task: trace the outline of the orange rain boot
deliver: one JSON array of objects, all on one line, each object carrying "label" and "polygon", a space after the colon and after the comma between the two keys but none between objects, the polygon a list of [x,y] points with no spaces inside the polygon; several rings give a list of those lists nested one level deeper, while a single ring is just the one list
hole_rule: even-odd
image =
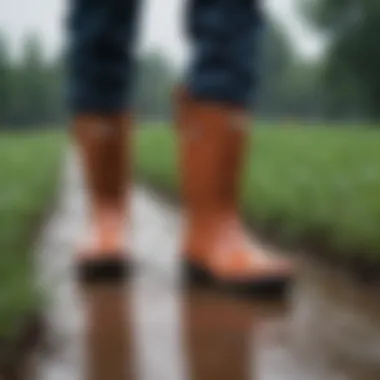
[{"label": "orange rain boot", "polygon": [[129,115],[119,115],[105,116],[88,114],[77,117],[74,122],[74,135],[84,173],[89,207],[89,228],[83,239],[83,245],[77,257],[79,277],[85,281],[122,278],[128,270],[125,242],[125,234],[127,227],[127,212],[130,178],[129,156],[130,150],[126,145],[131,138],[128,138],[131,122]]},{"label": "orange rain boot", "polygon": [[224,289],[259,295],[279,294],[285,290],[293,277],[295,270],[291,261],[273,257],[251,243],[239,217],[237,209],[238,186],[248,134],[243,128],[247,123],[243,112],[232,107],[208,102],[199,102],[182,93],[180,97],[177,118],[179,133],[183,190],[188,220],[184,248],[185,274],[188,279],[215,285]]}]

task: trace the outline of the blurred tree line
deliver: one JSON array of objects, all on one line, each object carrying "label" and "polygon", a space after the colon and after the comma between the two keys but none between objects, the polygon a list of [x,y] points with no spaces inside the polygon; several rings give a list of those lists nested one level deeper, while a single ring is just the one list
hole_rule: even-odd
[{"label": "blurred tree line", "polygon": [[[260,89],[254,111],[258,116],[276,118],[326,120],[354,120],[377,119],[380,115],[380,70],[380,45],[377,41],[378,24],[380,20],[380,1],[376,0],[300,0],[307,19],[327,35],[329,43],[323,59],[314,62],[304,61],[295,53],[291,42],[281,28],[274,22],[269,22],[264,38]],[[17,60],[10,58],[8,42],[0,32],[0,128],[20,128],[38,125],[62,125],[66,118],[63,86],[64,72],[63,60],[59,57],[49,60],[44,59],[43,45],[37,36],[31,36],[25,42],[21,57]],[[171,92],[179,76],[169,59],[158,52],[151,52],[140,57],[136,83],[135,104],[138,114],[148,120],[169,120],[171,113]]]},{"label": "blurred tree line", "polygon": [[337,118],[343,113],[352,117],[378,120],[380,116],[380,45],[379,41],[380,29],[380,0],[299,0],[300,6],[311,23],[318,28],[327,36],[329,42],[326,54],[326,58],[321,73],[321,82],[326,95],[326,111],[328,115]]},{"label": "blurred tree line", "polygon": [[[61,56],[51,60],[44,59],[44,53],[41,41],[36,35],[31,36],[25,41],[20,59],[12,60],[9,53],[9,47],[4,36],[0,32],[0,129],[20,129],[46,126],[50,127],[59,126],[67,120],[67,111],[65,106],[64,67],[64,61]],[[171,112],[171,106],[170,99],[176,76],[175,71],[168,60],[158,53],[151,52],[140,58],[137,75],[137,88],[135,94],[135,101],[138,114],[143,115],[144,119],[168,118]]]},{"label": "blurred tree line", "polygon": [[17,61],[12,60],[9,53],[9,48],[4,35],[0,34],[0,128],[32,126],[38,124],[53,123],[61,121],[64,117],[65,113],[61,97],[61,89],[62,67],[61,63],[59,59],[48,62],[44,62],[42,46],[39,39],[35,36],[28,38],[24,45],[21,59]]},{"label": "blurred tree line", "polygon": [[316,62],[304,61],[294,50],[292,44],[279,26],[274,22],[269,22],[264,34],[262,49],[262,60],[260,66],[259,90],[253,111],[263,117],[268,118],[311,119],[321,119],[325,117],[324,110],[324,99],[320,82],[320,64]]}]

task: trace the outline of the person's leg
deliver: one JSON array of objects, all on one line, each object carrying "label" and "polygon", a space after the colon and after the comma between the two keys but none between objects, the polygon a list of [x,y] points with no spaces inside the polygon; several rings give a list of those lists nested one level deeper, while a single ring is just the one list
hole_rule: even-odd
[{"label": "person's leg", "polygon": [[190,0],[187,15],[187,30],[193,45],[193,55],[187,80],[188,91],[198,100],[221,103],[230,106],[234,105],[240,108],[244,108],[249,105],[256,83],[259,59],[258,54],[262,25],[262,19],[258,4],[261,0]]},{"label": "person's leg", "polygon": [[179,104],[177,115],[181,148],[181,170],[188,220],[187,236],[184,246],[187,272],[227,285],[244,289],[282,290],[292,275],[292,266],[290,262],[270,257],[251,245],[238,215],[238,205],[239,183],[249,135],[249,108],[251,96],[256,86],[257,67],[259,60],[259,42],[262,23],[258,1],[248,0],[192,0],[189,9],[189,32],[194,44],[194,58],[187,81],[178,100]]},{"label": "person's leg", "polygon": [[138,14],[141,1],[135,0],[71,0],[71,7],[68,22],[68,73],[68,100],[70,109],[74,114],[93,113],[101,113],[106,114],[119,113],[128,107],[131,94],[131,87],[134,76],[134,51],[138,22]]},{"label": "person's leg", "polygon": [[130,177],[130,133],[131,125],[130,98],[132,81],[134,76],[134,48],[139,0],[73,0],[68,29],[69,36],[68,69],[69,95],[68,99],[70,110],[73,116],[73,133],[86,181],[89,210],[89,227],[78,260],[90,266],[105,263],[112,266],[112,262],[120,260],[124,250],[124,237],[126,224],[125,209],[127,205],[125,201],[129,187]]}]

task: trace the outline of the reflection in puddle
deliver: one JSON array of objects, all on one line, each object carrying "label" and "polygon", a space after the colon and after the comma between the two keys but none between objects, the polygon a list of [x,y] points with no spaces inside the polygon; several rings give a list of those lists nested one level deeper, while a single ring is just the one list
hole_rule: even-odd
[{"label": "reflection in puddle", "polygon": [[[118,285],[87,287],[81,291],[84,314],[84,380],[124,379],[161,380],[180,380],[184,379],[209,380],[238,380],[253,379],[257,370],[255,363],[255,342],[256,332],[262,330],[269,320],[275,321],[283,316],[285,309],[283,305],[278,303],[256,303],[246,302],[211,292],[196,290],[181,291],[180,287],[155,284],[147,277],[141,277],[130,288]],[[266,339],[282,339],[276,334],[268,334]]]},{"label": "reflection in puddle", "polygon": [[85,319],[84,320],[84,368],[84,380],[129,379],[135,379],[134,372],[134,353],[133,342],[131,334],[133,331],[129,310],[126,306],[126,303],[130,302],[127,291],[123,286],[113,285],[107,286],[97,286],[81,289],[83,298]]},{"label": "reflection in puddle", "polygon": [[[86,288],[82,294],[85,313],[84,345],[85,371],[84,380],[120,380],[124,379],[153,380],[354,380],[379,380],[379,373],[379,325],[362,326],[362,321],[347,304],[341,304],[332,291],[325,295],[325,287],[318,288],[311,284],[302,284],[302,291],[294,294],[292,302],[260,301],[254,302],[199,289],[184,290],[178,284],[165,282],[147,275],[141,275],[126,287],[115,285]],[[361,342],[362,355],[355,342]],[[350,299],[352,305],[354,293]]]},{"label": "reflection in puddle", "polygon": [[270,302],[251,303],[208,291],[194,289],[185,291],[178,286],[164,285],[153,282],[150,276],[138,278],[135,283],[128,288],[118,285],[88,287],[82,291],[85,316],[84,320],[85,380],[128,379],[157,380],[180,380],[184,379],[205,380],[236,380],[255,379],[260,367],[257,362],[257,333],[267,332],[260,336],[260,344],[268,344],[277,347],[284,338],[282,329],[266,329],[266,325],[272,327],[282,321],[285,313],[285,307],[282,303]]},{"label": "reflection in puddle", "polygon": [[[260,302],[256,303],[246,302],[211,292],[192,291],[184,296],[183,311],[183,325],[187,356],[190,364],[189,368],[190,378],[199,380],[218,379],[225,380],[230,379],[243,380],[254,379],[258,369],[255,350],[256,336],[257,332],[262,330],[266,323],[283,316],[285,308],[281,303],[268,303]],[[268,335],[268,338],[272,339],[277,337]]]}]

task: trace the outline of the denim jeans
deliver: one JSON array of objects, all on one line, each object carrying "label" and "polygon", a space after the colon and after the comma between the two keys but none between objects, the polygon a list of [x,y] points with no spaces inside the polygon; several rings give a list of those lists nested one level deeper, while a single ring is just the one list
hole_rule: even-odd
[{"label": "denim jeans", "polygon": [[[69,107],[73,113],[94,112],[117,112],[129,107],[135,74],[135,43],[142,0],[71,0],[71,7],[68,28],[69,45],[68,56],[68,95]],[[249,104],[256,89],[260,56],[260,40],[262,21],[259,0],[188,0],[186,15],[186,29],[192,45],[193,54],[185,81],[188,90],[193,97],[202,100],[220,102],[244,107]],[[165,0],[155,0],[162,2],[164,7]]]}]

